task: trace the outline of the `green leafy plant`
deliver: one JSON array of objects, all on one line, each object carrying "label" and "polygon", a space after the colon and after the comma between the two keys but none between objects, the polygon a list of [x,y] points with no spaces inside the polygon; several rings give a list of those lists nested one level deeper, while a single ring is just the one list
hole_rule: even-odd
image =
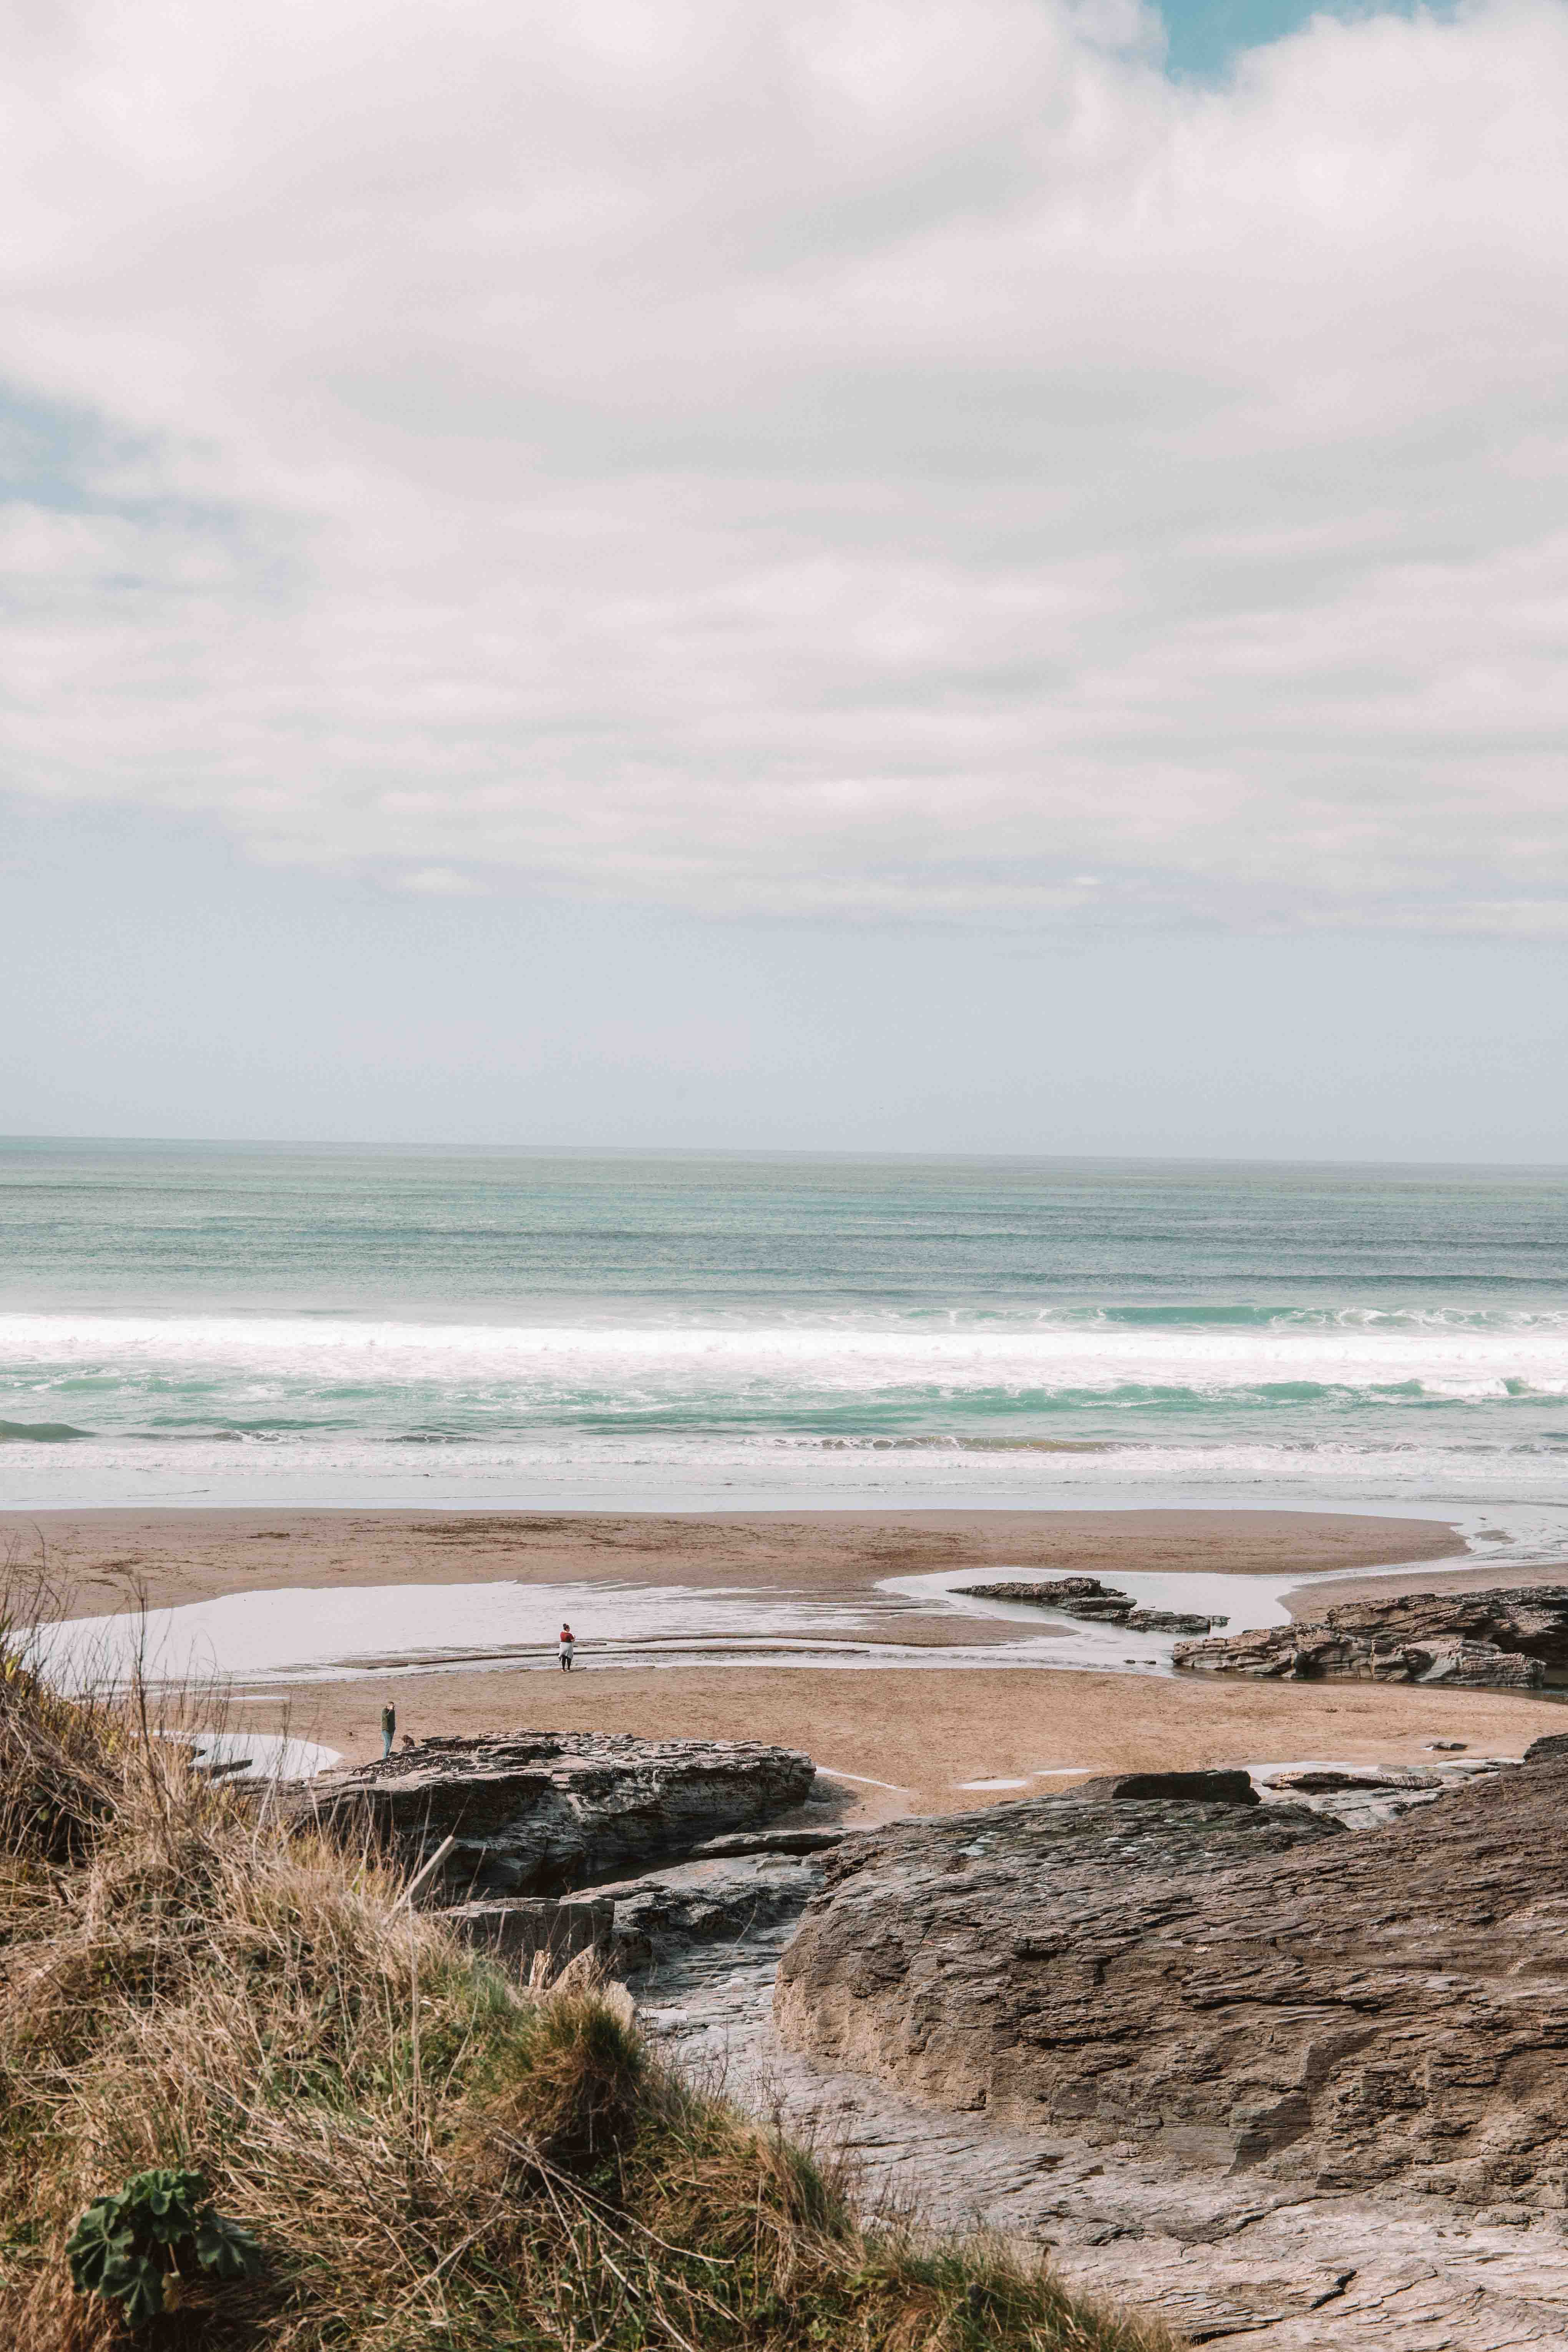
[{"label": "green leafy plant", "polygon": [[207,2199],[207,2184],[198,2172],[158,2168],[133,2176],[119,2191],[96,2199],[80,2216],[66,2246],[71,2278],[78,2290],[121,2305],[131,2326],[142,2327],[163,2310],[163,2278],[169,2271],[230,2280],[253,2275],[260,2264],[260,2249],[247,2230],[217,2214]]}]

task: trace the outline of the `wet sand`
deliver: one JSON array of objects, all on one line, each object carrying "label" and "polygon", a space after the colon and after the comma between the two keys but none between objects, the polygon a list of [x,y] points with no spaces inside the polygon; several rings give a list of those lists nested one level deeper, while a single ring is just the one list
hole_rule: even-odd
[{"label": "wet sand", "polygon": [[[247,1590],[483,1582],[489,1579],[548,1583],[604,1580],[786,1592],[864,1604],[883,1578],[950,1570],[1016,1569],[1029,1575],[1213,1572],[1287,1577],[1464,1557],[1467,1545],[1445,1521],[1278,1510],[841,1511],[752,1514],[535,1514],[126,1509],[0,1514],[0,1558],[9,1557],[19,1581],[45,1564],[58,1614],[87,1616],[138,1605],[177,1606]],[[935,1638],[970,1643],[989,1637],[939,1613],[931,1621]],[[902,1618],[898,1639],[912,1638]]]},{"label": "wet sand", "polygon": [[[821,1767],[861,1777],[839,1782],[853,1820],[967,1809],[1072,1786],[1067,1773],[1035,1777],[1050,1768],[1170,1769],[1309,1759],[1407,1765],[1434,1763],[1426,1741],[1463,1739],[1473,1755],[1518,1755],[1533,1738],[1568,1726],[1568,1708],[1509,1694],[990,1670],[824,1671],[731,1665],[721,1668],[438,1675],[323,1684],[234,1706],[230,1728],[288,1729],[359,1759],[379,1751],[378,1714],[384,1696],[395,1700],[401,1734],[475,1734],[523,1728],[619,1730],[644,1736],[766,1739],[805,1749]],[[964,1790],[960,1782],[1021,1779],[1025,1787]]]},{"label": "wet sand", "polygon": [[1568,1583],[1568,1570],[1563,1563],[1509,1565],[1464,1565],[1445,1569],[1439,1579],[1417,1570],[1402,1570],[1383,1574],[1346,1577],[1328,1591],[1307,1584],[1280,1596],[1292,1617],[1302,1622],[1321,1619],[1326,1608],[1343,1601],[1388,1599],[1432,1590],[1438,1581],[1445,1591],[1462,1592],[1549,1586],[1560,1588]]}]

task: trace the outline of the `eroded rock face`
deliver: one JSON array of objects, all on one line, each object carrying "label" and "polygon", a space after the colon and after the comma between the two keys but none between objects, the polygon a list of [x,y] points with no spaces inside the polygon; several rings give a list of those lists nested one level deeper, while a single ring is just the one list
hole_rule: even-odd
[{"label": "eroded rock face", "polygon": [[1542,1587],[1476,1592],[1431,1592],[1349,1602],[1326,1610],[1321,1622],[1268,1627],[1174,1645],[1177,1669],[1274,1677],[1416,1682],[1469,1687],[1539,1688],[1546,1682],[1568,1682],[1568,1587]]},{"label": "eroded rock face", "polygon": [[1301,1809],[1049,1798],[955,1819],[889,1827],[840,1850],[780,1967],[774,2011],[784,2041],[824,2062],[878,2075],[932,2103],[1233,2171],[1253,2169],[1326,2191],[1394,2184],[1477,2205],[1568,2205],[1568,1764],[1544,1763],[1477,1784],[1388,1828],[1352,1832]]},{"label": "eroded rock face", "polygon": [[816,1769],[804,1753],[759,1743],[694,1740],[646,1741],[626,1735],[519,1734],[482,1739],[434,1738],[407,1746],[385,1760],[321,1775],[304,1788],[299,1806],[336,1828],[391,1844],[415,1868],[450,1835],[458,1841],[427,1899],[448,1902],[476,1894],[549,1895],[684,1854],[708,1839],[758,1828],[806,1798]]}]

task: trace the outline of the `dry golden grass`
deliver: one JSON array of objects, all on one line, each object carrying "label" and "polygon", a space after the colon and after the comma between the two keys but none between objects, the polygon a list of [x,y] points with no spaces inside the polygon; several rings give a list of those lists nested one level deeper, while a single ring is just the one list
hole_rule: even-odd
[{"label": "dry golden grass", "polygon": [[1050,2277],[981,2245],[939,2247],[858,2224],[839,2184],[798,2149],[683,2083],[647,2051],[624,1991],[571,1970],[554,1985],[520,1986],[456,1942],[438,1919],[398,1908],[399,1884],[372,1858],[269,1823],[253,1796],[203,1781],[136,1701],[62,1702],[0,1641],[0,2341],[16,2352],[100,2352],[121,2337],[115,2312],[72,2291],[62,2248],[89,2200],[146,2167],[185,2166],[205,2174],[219,2211],[251,2228],[267,2257],[255,2281],[172,2284],[168,2310],[137,2341],[226,2352],[543,2352],[734,2351],[827,2347],[849,2352],[1164,2352],[1164,2332],[1080,2305]]}]

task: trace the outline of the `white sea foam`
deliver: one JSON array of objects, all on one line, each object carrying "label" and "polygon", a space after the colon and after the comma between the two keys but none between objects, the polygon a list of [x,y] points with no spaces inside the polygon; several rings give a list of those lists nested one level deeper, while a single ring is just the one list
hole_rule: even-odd
[{"label": "white sea foam", "polygon": [[384,1389],[430,1382],[517,1385],[549,1398],[606,1389],[605,1404],[682,1392],[742,1391],[749,1381],[801,1391],[949,1388],[1052,1392],[1165,1389],[1204,1393],[1306,1385],[1364,1392],[1410,1389],[1434,1398],[1496,1400],[1521,1393],[1568,1400],[1568,1316],[1531,1315],[1482,1324],[1361,1317],[1325,1324],[1285,1316],[1260,1326],[1124,1328],[1100,1321],[1055,1321],[995,1328],[859,1327],[837,1320],[752,1328],[637,1325],[613,1327],[397,1321],[322,1317],[77,1315],[0,1314],[0,1361],[16,1382],[31,1367],[42,1390],[66,1375],[108,1380],[198,1374]]},{"label": "white sea foam", "polygon": [[342,1314],[7,1312],[0,1316],[0,1469],[13,1507],[151,1502],[717,1507],[840,1504],[1305,1500],[1350,1503],[1549,1500],[1568,1486],[1568,1313],[1380,1313],[1350,1308],[1213,1323],[1134,1322],[1065,1309],[985,1322],[824,1315],[764,1324],[453,1322]]},{"label": "white sea foam", "polygon": [[[1396,1509],[1443,1517],[1531,1508],[1568,1527],[1568,1472],[1562,1450],[1257,1442],[1165,1444],[1147,1440],[1093,1454],[976,1451],[944,1444],[889,1451],[868,1443],[824,1452],[819,1441],[763,1434],[747,1443],[663,1433],[628,1439],[546,1433],[498,1444],[410,1449],[354,1436],[289,1445],[109,1441],[77,1446],[7,1447],[4,1456],[4,1498],[12,1510],[129,1505],[416,1508],[716,1510],[872,1507],[1260,1506]],[[1563,1557],[1568,1535],[1532,1557]]]}]

